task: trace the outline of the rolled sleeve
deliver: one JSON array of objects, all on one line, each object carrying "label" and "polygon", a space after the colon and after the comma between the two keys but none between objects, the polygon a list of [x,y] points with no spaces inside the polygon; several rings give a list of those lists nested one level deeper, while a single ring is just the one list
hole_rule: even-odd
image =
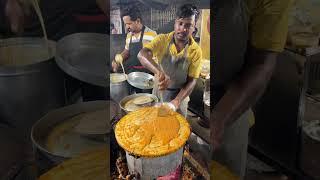
[{"label": "rolled sleeve", "polygon": [[281,52],[285,45],[287,37],[288,27],[288,16],[291,5],[291,0],[248,0],[253,2],[251,2],[251,8],[250,21],[249,25],[250,29],[250,41],[252,46],[256,48],[261,49],[277,52]]},{"label": "rolled sleeve", "polygon": [[132,37],[128,34],[127,33],[125,44],[125,49],[128,50],[129,50],[130,38]]},{"label": "rolled sleeve", "polygon": [[189,67],[188,74],[189,77],[195,78],[199,78],[201,70],[202,53],[201,49],[199,48],[195,50],[194,50],[190,57],[191,59],[191,63]]},{"label": "rolled sleeve", "polygon": [[153,55],[154,56],[158,57],[161,56],[162,53],[163,55],[163,51],[166,43],[162,42],[166,39],[164,34],[159,34],[161,35],[158,35],[149,43],[144,44],[144,48],[146,48],[152,51]]}]

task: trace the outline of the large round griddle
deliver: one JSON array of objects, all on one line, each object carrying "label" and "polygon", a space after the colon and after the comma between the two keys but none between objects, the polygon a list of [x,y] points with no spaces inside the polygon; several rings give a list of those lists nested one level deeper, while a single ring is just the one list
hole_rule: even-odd
[{"label": "large round griddle", "polygon": [[57,44],[56,62],[62,70],[71,76],[75,78],[90,84],[103,87],[107,87],[109,81],[107,77],[107,73],[108,61],[109,55],[107,49],[107,43],[109,38],[107,34],[89,33],[75,33],[67,36],[58,41]]}]

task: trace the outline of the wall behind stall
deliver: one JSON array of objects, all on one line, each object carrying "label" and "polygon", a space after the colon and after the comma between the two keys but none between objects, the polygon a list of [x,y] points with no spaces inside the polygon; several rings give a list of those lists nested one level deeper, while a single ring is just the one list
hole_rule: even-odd
[{"label": "wall behind stall", "polygon": [[122,52],[125,46],[125,42],[126,34],[114,34],[110,35],[110,65],[115,56],[115,54],[120,53]]},{"label": "wall behind stall", "polygon": [[206,27],[207,27],[207,21],[209,16],[210,18],[210,9],[206,9],[201,11],[201,16],[199,20],[201,20],[200,40],[200,46],[202,50],[203,59],[210,59],[210,35]]}]

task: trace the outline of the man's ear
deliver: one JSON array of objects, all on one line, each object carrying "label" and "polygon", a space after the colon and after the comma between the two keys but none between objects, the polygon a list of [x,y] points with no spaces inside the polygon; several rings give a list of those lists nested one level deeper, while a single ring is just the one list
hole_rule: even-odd
[{"label": "man's ear", "polygon": [[138,25],[139,23],[142,24],[142,22],[140,18],[137,18],[136,22],[137,22]]}]

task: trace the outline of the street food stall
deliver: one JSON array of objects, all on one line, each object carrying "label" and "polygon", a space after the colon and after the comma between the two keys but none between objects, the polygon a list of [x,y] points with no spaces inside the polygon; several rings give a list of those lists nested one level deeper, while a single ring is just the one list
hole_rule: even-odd
[{"label": "street food stall", "polygon": [[[157,80],[152,73],[140,72],[130,72],[126,74],[126,69],[119,65],[117,72],[111,71],[110,78],[110,98],[119,104],[121,111],[113,123],[114,135],[111,139],[111,157],[110,166],[112,179],[136,178],[147,179],[165,178],[168,176],[175,177],[179,177],[183,179],[210,179],[210,149],[208,143],[209,130],[202,127],[199,123],[203,119],[208,120],[210,109],[210,37],[206,25],[207,21],[210,16],[210,1],[203,1],[193,2],[200,10],[200,16],[196,26],[197,30],[193,37],[196,42],[200,45],[203,55],[200,78],[197,79],[196,86],[191,94],[187,116],[181,115],[175,112],[165,118],[157,115],[158,104],[162,102],[161,98],[153,93]],[[172,32],[177,8],[186,3],[182,1],[135,1],[115,0],[111,2],[111,11],[110,60],[110,65],[113,60],[116,61],[120,53],[126,45],[127,30],[121,16],[127,8],[134,6],[138,6],[141,12],[143,25],[153,30],[158,34]],[[176,139],[177,144],[167,151],[165,147],[171,147],[171,145],[161,143],[163,147],[156,143],[164,142],[170,135],[175,136],[175,132],[182,136]],[[148,140],[152,142],[145,147],[143,151],[138,147],[143,147]],[[225,170],[226,174],[231,173],[227,170]]]},{"label": "street food stall", "polygon": [[[100,132],[99,136],[92,131],[97,126],[105,130],[108,123],[104,121],[109,108],[107,101],[108,93],[107,63],[106,59],[107,49],[107,36],[105,31],[106,17],[94,1],[90,2],[80,1],[76,4],[63,1],[55,1],[19,0],[21,16],[26,15],[23,31],[18,34],[8,27],[2,27],[9,25],[3,21],[6,17],[1,14],[0,65],[0,81],[1,85],[0,96],[2,100],[0,106],[1,147],[2,151],[0,158],[0,179],[16,180],[21,179],[34,179],[47,172],[46,178],[51,177],[50,168],[67,159],[72,159],[74,155],[85,153],[90,154],[91,147],[96,149],[90,159],[100,159],[99,169],[90,169],[97,173],[102,169],[103,178],[107,168],[104,163],[107,162],[108,157],[103,155],[108,151],[105,135],[109,132]],[[80,170],[74,167],[73,161],[86,161],[87,159],[79,158],[60,166],[53,170],[56,179],[70,178],[59,168],[64,167],[71,167],[75,169],[73,173]],[[68,132],[76,121],[81,121],[81,119],[95,119],[96,123],[85,123],[77,129],[83,133],[89,134],[88,138],[83,138],[79,132]],[[77,82],[83,85],[82,92],[76,94],[74,90],[80,87],[70,87],[69,80],[73,78]],[[85,101],[94,100],[102,100],[85,105],[80,105]],[[64,106],[81,101],[80,104],[68,108]],[[67,108],[67,112],[59,113],[59,108]],[[2,1],[0,7],[2,12],[6,1]],[[86,154],[82,157],[91,157]],[[74,9],[70,12],[70,6]]]}]

